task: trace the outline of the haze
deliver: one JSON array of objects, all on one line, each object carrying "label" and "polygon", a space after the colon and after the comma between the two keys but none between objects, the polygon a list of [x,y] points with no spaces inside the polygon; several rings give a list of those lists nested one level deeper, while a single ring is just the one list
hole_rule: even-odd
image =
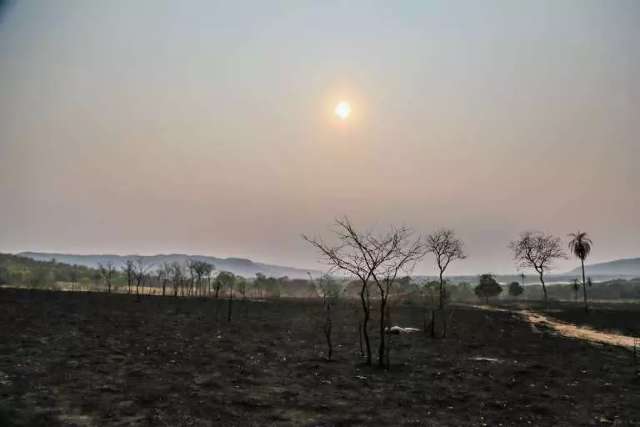
[{"label": "haze", "polygon": [[[640,3],[636,1],[426,2],[252,2],[66,1],[21,1],[4,8],[0,22],[0,252],[29,250],[83,253],[157,253],[180,252],[243,257],[284,265],[318,268],[318,254],[299,237],[301,233],[325,235],[334,217],[346,214],[363,227],[404,223],[423,233],[448,225],[466,242],[469,259],[452,266],[450,274],[516,271],[506,243],[524,229],[537,229],[563,236],[577,229],[587,230],[596,243],[590,262],[640,255],[640,167],[640,54]],[[341,99],[352,104],[349,120],[338,120],[332,112]],[[434,273],[429,257],[415,272]],[[558,266],[559,272],[576,266],[572,259]]]}]

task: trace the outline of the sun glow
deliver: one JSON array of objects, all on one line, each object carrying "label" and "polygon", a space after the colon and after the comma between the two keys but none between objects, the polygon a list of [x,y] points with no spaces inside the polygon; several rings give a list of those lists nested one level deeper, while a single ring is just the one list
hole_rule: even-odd
[{"label": "sun glow", "polygon": [[340,119],[345,120],[350,116],[351,112],[351,108],[350,104],[346,101],[342,101],[337,104],[337,105],[335,109],[335,113]]}]

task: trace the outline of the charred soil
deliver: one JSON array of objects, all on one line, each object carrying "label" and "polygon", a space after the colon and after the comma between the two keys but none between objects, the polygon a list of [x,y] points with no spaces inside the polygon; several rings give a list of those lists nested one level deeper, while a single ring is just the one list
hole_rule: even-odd
[{"label": "charred soil", "polygon": [[[323,308],[318,301],[272,300],[261,302],[234,302],[234,319],[227,323],[225,300],[144,297],[136,302],[136,296],[1,289],[0,302],[0,425],[154,425],[185,426],[228,425],[587,425],[640,423],[640,372],[629,351],[561,337],[535,329],[514,314],[455,307],[447,339],[432,339],[420,332],[391,336],[391,370],[365,366],[359,353],[356,311],[345,301],[334,311],[334,361],[326,361],[321,321]],[[405,327],[422,326],[421,308],[401,305],[393,310],[393,323]],[[374,338],[375,323],[371,323],[371,334]]]}]

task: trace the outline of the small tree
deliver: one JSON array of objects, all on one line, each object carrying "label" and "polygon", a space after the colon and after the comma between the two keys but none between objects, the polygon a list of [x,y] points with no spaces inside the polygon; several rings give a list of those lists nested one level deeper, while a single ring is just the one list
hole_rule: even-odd
[{"label": "small tree", "polygon": [[234,291],[234,285],[236,281],[236,276],[231,273],[229,273],[230,275],[229,279],[226,284],[227,285],[228,293],[228,302],[227,321],[230,322],[232,317],[232,310]]},{"label": "small tree", "polygon": [[145,265],[144,260],[141,256],[135,259],[134,268],[134,276],[136,284],[136,294],[137,300],[140,300],[140,290],[143,289],[145,280],[147,276],[148,271],[150,270],[151,266]]},{"label": "small tree", "polygon": [[236,276],[235,285],[238,292],[241,296],[242,305],[244,308],[245,315],[245,319],[249,318],[248,317],[248,308],[247,295],[248,285],[247,281],[244,277],[240,276]]},{"label": "small tree", "polygon": [[572,285],[571,285],[574,292],[574,301],[577,302],[578,300],[578,293],[580,288],[580,284],[577,278],[576,277],[573,281]]},{"label": "small tree", "polygon": [[221,271],[216,277],[214,281],[214,295],[215,299],[219,299],[220,293],[222,291],[228,287],[230,282],[234,279],[234,274],[227,271]]},{"label": "small tree", "polygon": [[[218,318],[219,304],[219,300],[220,292],[233,287],[233,282],[235,277],[232,273],[225,271],[221,271],[216,277],[214,281],[214,295],[216,302],[216,319]],[[230,314],[230,304],[228,307],[228,317]]]},{"label": "small tree", "polygon": [[544,295],[545,305],[548,301],[547,291],[544,280],[544,272],[552,269],[554,262],[560,259],[566,259],[567,257],[562,247],[560,238],[538,232],[523,232],[519,239],[511,242],[509,246],[514,251],[514,260],[523,268],[533,268],[538,273]]},{"label": "small tree", "polygon": [[[461,260],[466,258],[463,248],[463,242],[455,236],[455,232],[451,229],[441,229],[427,236],[426,245],[427,251],[433,253],[435,257],[437,267],[439,271],[439,291],[440,295],[439,302],[439,309],[442,320],[442,337],[446,337],[447,333],[447,316],[445,312],[446,291],[443,276],[450,263],[456,260]],[[435,322],[435,317],[432,313],[432,317]]]},{"label": "small tree", "polygon": [[209,263],[204,261],[190,260],[188,265],[193,278],[194,293],[199,296],[204,296],[206,292],[208,283],[208,279],[214,269],[213,265]]},{"label": "small tree", "polygon": [[371,232],[358,232],[347,217],[336,221],[335,233],[340,243],[334,246],[330,246],[318,239],[313,239],[302,236],[319,250],[332,268],[338,269],[352,274],[360,279],[362,285],[360,296],[364,314],[363,321],[363,332],[367,353],[367,364],[371,364],[371,352],[367,329],[370,313],[368,286],[372,280],[380,293],[380,303],[378,363],[380,367],[388,366],[388,361],[385,366],[386,344],[386,333],[388,314],[388,299],[392,287],[401,271],[409,272],[418,260],[425,256],[424,244],[420,237],[413,239],[411,231],[407,227],[391,228],[388,232],[378,235]]},{"label": "small tree", "polygon": [[183,289],[183,297],[184,295],[184,286],[183,288],[184,278],[185,274],[183,265],[178,262],[173,262],[170,266],[170,274],[173,291],[173,296],[177,297],[180,289]]},{"label": "small tree", "polygon": [[331,362],[333,353],[332,334],[332,309],[337,303],[342,292],[342,288],[338,282],[333,279],[330,275],[326,274],[316,281],[310,278],[316,289],[316,291],[322,300],[324,315],[323,331],[325,336],[328,350],[327,355],[327,359]]},{"label": "small tree", "polygon": [[134,281],[135,273],[135,265],[133,260],[129,259],[127,259],[124,267],[122,267],[123,272],[125,273],[127,278],[128,294],[131,294],[133,281]]},{"label": "small tree", "polygon": [[112,280],[116,270],[112,262],[108,261],[105,265],[99,264],[99,271],[101,276],[105,282],[107,288],[107,292],[111,294],[112,286]]},{"label": "small tree", "polygon": [[[435,281],[428,281],[421,286],[420,291],[423,301],[423,330],[425,334],[429,329],[432,337],[435,337],[435,312],[434,308],[438,305],[439,295],[439,282]],[[430,323],[427,323],[427,312],[431,311],[431,318]]]},{"label": "small tree", "polygon": [[487,305],[489,298],[498,296],[502,292],[502,288],[496,280],[492,274],[484,274],[480,276],[478,287],[476,285],[475,291],[476,295],[480,298],[484,298]]},{"label": "small tree", "polygon": [[436,264],[439,271],[440,295],[440,310],[444,309],[444,297],[445,293],[443,276],[450,263],[456,260],[466,259],[463,248],[463,242],[455,237],[455,232],[450,229],[441,229],[429,235],[426,241],[426,246],[428,251],[434,254],[436,260]]},{"label": "small tree", "polygon": [[172,273],[173,273],[171,264],[166,262],[161,266],[156,273],[158,281],[161,286],[162,290],[162,296],[166,296],[166,288],[167,284],[171,281],[172,277]]},{"label": "small tree", "polygon": [[524,291],[524,288],[519,282],[515,281],[514,281],[509,284],[508,288],[508,292],[510,296],[518,298]]}]

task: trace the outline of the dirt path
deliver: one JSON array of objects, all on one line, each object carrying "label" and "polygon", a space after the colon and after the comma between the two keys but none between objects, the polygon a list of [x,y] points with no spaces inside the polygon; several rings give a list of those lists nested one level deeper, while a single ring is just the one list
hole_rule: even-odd
[{"label": "dirt path", "polygon": [[561,335],[568,337],[580,339],[592,342],[623,347],[632,350],[636,347],[640,347],[640,338],[607,332],[599,331],[583,326],[578,326],[573,324],[550,318],[541,313],[528,310],[511,310],[483,305],[475,305],[473,306],[484,310],[508,312],[515,313],[534,326],[546,327],[552,329]]}]

